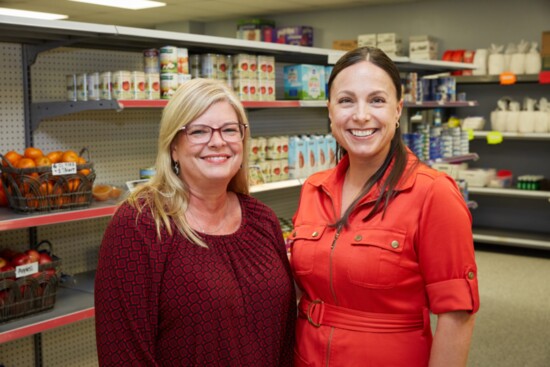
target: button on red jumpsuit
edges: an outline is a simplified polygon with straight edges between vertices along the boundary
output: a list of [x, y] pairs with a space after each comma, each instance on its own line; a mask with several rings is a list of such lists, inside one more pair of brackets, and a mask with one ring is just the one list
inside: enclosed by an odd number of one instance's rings
[[344, 176], [349, 164], [347, 156], [333, 169], [312, 175], [303, 186], [299, 206], [294, 218], [294, 232], [291, 236], [292, 244], [291, 263], [296, 282], [303, 292], [299, 307], [300, 311], [294, 361], [296, 366], [354, 366], [367, 367], [396, 366], [419, 367], [428, 365], [432, 339], [429, 316], [430, 311], [436, 314], [460, 310], [476, 312], [479, 307], [477, 276], [471, 227], [471, 215], [453, 179], [422, 164], [414, 166], [415, 157], [409, 152], [409, 161], [405, 173], [396, 187], [398, 194], [389, 204], [384, 215], [382, 210], [366, 222], [362, 220], [370, 211], [380, 189], [377, 185], [363, 198], [350, 217], [348, 226], [338, 229], [333, 226], [341, 212], [341, 195]]

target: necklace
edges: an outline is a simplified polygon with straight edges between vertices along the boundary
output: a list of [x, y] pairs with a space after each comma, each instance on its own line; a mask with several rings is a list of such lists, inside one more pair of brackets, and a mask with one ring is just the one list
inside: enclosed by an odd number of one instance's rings
[[229, 199], [227, 199], [225, 205], [223, 218], [222, 219], [219, 226], [212, 230], [206, 231], [202, 225], [194, 218], [198, 216], [194, 216], [192, 212], [188, 209], [189, 214], [188, 218], [193, 220], [192, 221], [198, 228], [201, 233], [210, 234], [216, 234], [221, 231], [221, 230], [224, 226], [226, 222], [226, 216], [228, 207], [228, 203]]

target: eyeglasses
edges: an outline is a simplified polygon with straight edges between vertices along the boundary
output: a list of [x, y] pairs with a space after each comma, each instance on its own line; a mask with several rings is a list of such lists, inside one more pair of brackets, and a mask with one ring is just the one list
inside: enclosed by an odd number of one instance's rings
[[239, 123], [227, 123], [218, 128], [214, 128], [206, 125], [197, 124], [195, 125], [183, 126], [180, 130], [185, 132], [186, 135], [190, 142], [194, 144], [203, 144], [208, 143], [211, 139], [214, 131], [219, 131], [222, 139], [228, 143], [233, 143], [242, 141], [244, 138], [247, 125]]

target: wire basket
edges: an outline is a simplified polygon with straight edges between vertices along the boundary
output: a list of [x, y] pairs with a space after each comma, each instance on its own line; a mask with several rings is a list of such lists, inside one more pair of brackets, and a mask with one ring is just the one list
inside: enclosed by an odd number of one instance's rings
[[[61, 275], [61, 259], [51, 254], [52, 261], [48, 263], [38, 265], [38, 272], [33, 274], [16, 278], [16, 270], [12, 270], [0, 272], [0, 323], [6, 322], [33, 314], [45, 311], [53, 308], [55, 304], [57, 292]], [[47, 244], [51, 247], [50, 241], [42, 241], [37, 248], [42, 244]]]
[[[92, 199], [92, 187], [96, 176], [93, 167], [93, 163], [77, 164], [75, 173], [59, 174], [52, 173], [52, 167], [16, 168], [0, 154], [2, 161], [0, 168], [2, 183], [10, 207], [17, 212], [24, 213], [73, 209], [90, 206]], [[78, 155], [82, 156], [88, 150], [84, 147]]]

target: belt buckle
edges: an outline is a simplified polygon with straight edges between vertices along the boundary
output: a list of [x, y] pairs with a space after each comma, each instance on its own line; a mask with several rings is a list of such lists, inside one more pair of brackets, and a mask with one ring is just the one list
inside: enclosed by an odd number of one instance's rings
[[321, 327], [321, 323], [315, 323], [312, 318], [311, 316], [314, 306], [318, 304], [323, 304], [323, 301], [319, 299], [317, 299], [310, 302], [307, 309], [307, 319], [310, 324], [317, 328]]

